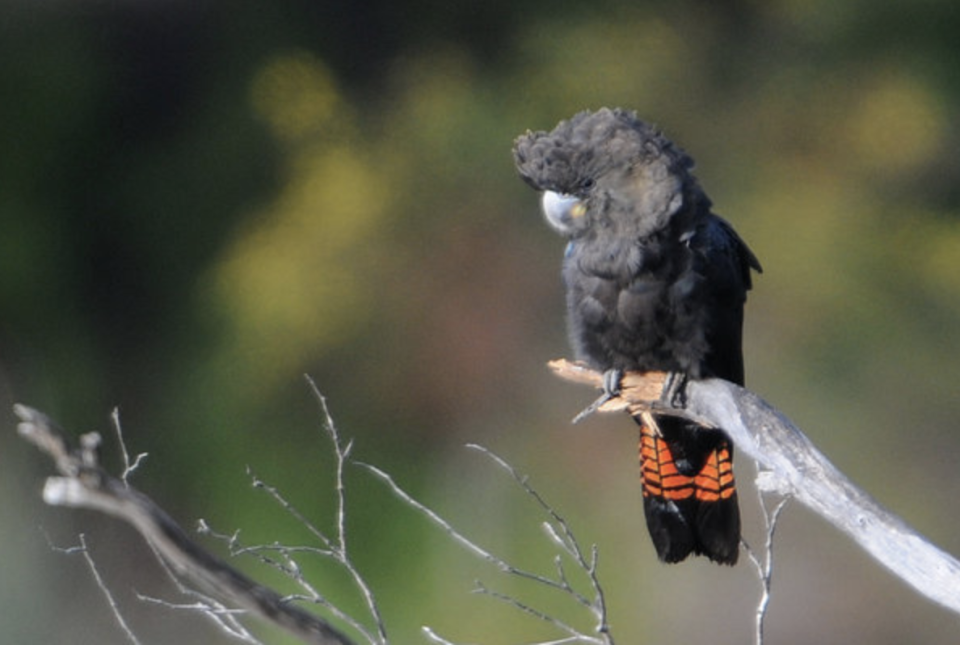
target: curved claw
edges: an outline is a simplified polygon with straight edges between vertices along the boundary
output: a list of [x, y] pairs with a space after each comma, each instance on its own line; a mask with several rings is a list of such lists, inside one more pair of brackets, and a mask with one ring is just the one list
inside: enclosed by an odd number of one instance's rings
[[596, 412], [599, 408], [612, 399], [617, 398], [620, 394], [621, 389], [620, 385], [623, 377], [623, 371], [619, 369], [610, 369], [603, 373], [601, 385], [603, 392], [597, 399], [586, 408], [576, 415], [572, 421], [573, 424], [577, 424], [584, 419]]

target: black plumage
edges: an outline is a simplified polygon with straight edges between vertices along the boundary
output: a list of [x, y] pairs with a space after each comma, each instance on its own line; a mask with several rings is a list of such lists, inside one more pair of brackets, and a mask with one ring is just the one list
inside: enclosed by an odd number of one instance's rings
[[[693, 379], [715, 377], [743, 384], [741, 341], [744, 303], [751, 284], [750, 269], [761, 270], [757, 259], [728, 223], [711, 212], [711, 203], [692, 174], [693, 160], [657, 130], [629, 111], [605, 109], [579, 113], [550, 132], [529, 132], [516, 140], [514, 155], [519, 173], [530, 186], [543, 192], [543, 209], [549, 223], [569, 240], [563, 263], [563, 277], [567, 293], [569, 336], [577, 357], [599, 370], [670, 371]], [[641, 455], [646, 521], [661, 560], [678, 562], [691, 553], [703, 554], [720, 563], [734, 564], [738, 554], [740, 521], [731, 467], [732, 449], [724, 433], [671, 417], [660, 415], [636, 419], [641, 426]]]

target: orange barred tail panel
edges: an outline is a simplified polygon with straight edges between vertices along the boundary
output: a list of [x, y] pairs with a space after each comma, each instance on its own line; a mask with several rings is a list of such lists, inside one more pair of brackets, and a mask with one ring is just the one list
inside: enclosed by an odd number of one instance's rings
[[740, 537], [740, 519], [732, 463], [732, 445], [722, 431], [703, 427], [681, 418], [646, 414], [636, 418], [640, 427], [640, 462], [644, 507], [648, 529], [660, 559], [666, 562], [680, 562], [691, 554], [703, 555], [718, 563], [734, 565], [738, 557]]

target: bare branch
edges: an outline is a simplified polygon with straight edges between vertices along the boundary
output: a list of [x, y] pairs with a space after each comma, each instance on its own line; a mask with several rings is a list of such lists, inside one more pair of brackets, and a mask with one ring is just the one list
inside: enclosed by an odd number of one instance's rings
[[579, 630], [555, 617], [527, 604], [512, 596], [491, 590], [478, 581], [476, 592], [493, 597], [524, 613], [540, 620], [567, 634], [562, 640], [538, 643], [535, 645], [549, 645], [553, 643], [571, 643], [580, 642], [595, 645], [604, 645], [605, 641], [600, 638], [592, 637], [582, 634]]
[[199, 613], [210, 620], [221, 631], [229, 636], [254, 645], [262, 645], [242, 623], [239, 618], [248, 612], [242, 609], [231, 609], [213, 597], [188, 586], [177, 575], [156, 548], [148, 542], [149, 546], [153, 552], [156, 560], [168, 578], [181, 594], [189, 598], [194, 598], [195, 602], [191, 605], [178, 604], [138, 594], [138, 599], [174, 609], [185, 606]]
[[247, 473], [253, 477], [255, 487], [268, 493], [272, 498], [320, 541], [323, 547], [305, 546], [293, 546], [281, 544], [266, 544], [247, 546], [242, 544], [238, 533], [226, 535], [215, 532], [201, 519], [201, 531], [226, 542], [233, 556], [252, 555], [265, 565], [275, 569], [291, 579], [304, 590], [305, 594], [297, 596], [285, 596], [283, 601], [306, 600], [324, 607], [334, 616], [352, 627], [369, 643], [374, 644], [379, 642], [378, 637], [359, 621], [340, 609], [303, 576], [300, 566], [293, 557], [293, 553], [307, 553], [332, 560], [354, 574], [359, 576], [346, 553], [338, 548], [273, 486], [268, 485], [253, 474], [250, 468]]
[[[710, 426], [722, 428], [741, 451], [757, 461], [761, 469], [770, 471], [769, 480], [777, 482], [783, 494], [790, 495], [846, 533], [884, 566], [923, 595], [956, 613], [960, 613], [960, 562], [937, 547], [855, 485], [832, 464], [790, 420], [756, 395], [734, 384], [716, 379], [690, 381], [685, 388], [686, 402], [683, 409], [673, 411]], [[656, 407], [660, 411], [668, 411], [662, 397], [666, 375], [662, 373], [627, 373], [622, 381], [620, 395], [600, 407], [600, 411], [625, 410], [637, 412]], [[564, 361], [554, 361], [549, 365], [561, 378], [600, 387], [603, 376], [580, 365]]]
[[384, 622], [374, 595], [366, 581], [354, 565], [348, 554], [348, 548], [346, 524], [346, 492], [344, 480], [344, 467], [352, 449], [352, 442], [341, 443], [338, 430], [331, 414], [325, 398], [311, 377], [306, 376], [309, 385], [319, 403], [324, 420], [324, 430], [332, 442], [336, 458], [336, 471], [335, 475], [337, 498], [336, 523], [337, 527], [337, 543], [333, 549], [336, 559], [350, 575], [355, 585], [363, 596], [369, 613], [376, 625], [378, 639], [370, 642], [385, 645], [388, 641]]
[[111, 414], [111, 421], [115, 431], [120, 449], [124, 466], [124, 470], [119, 478], [127, 485], [129, 478], [137, 469], [143, 461], [148, 457], [148, 453], [139, 453], [131, 464], [130, 458], [123, 436], [122, 427], [120, 421], [119, 408], [114, 408]]
[[89, 551], [84, 534], [79, 534], [80, 546], [75, 549], [71, 549], [65, 552], [71, 553], [80, 552], [84, 559], [94, 578], [95, 583], [104, 595], [111, 611], [128, 640], [135, 645], [141, 645], [139, 640], [124, 618], [115, 599], [100, 574], [97, 565]]
[[431, 628], [427, 626], [422, 626], [421, 631], [429, 638], [431, 642], [438, 643], [442, 645], [456, 645], [456, 644], [443, 638], [435, 633]]
[[[587, 575], [594, 593], [594, 599], [590, 601], [575, 591], [567, 582], [561, 560], [557, 558], [558, 579], [565, 590], [581, 604], [590, 609], [598, 621], [597, 632], [601, 634], [609, 634], [605, 597], [597, 575], [598, 550], [595, 544], [592, 548], [590, 560], [586, 558], [575, 536], [566, 521], [542, 497], [529, 483], [526, 477], [522, 475], [503, 459], [485, 447], [468, 443], [468, 447], [479, 451], [491, 458], [495, 463], [508, 472], [517, 483], [540, 507], [553, 521], [544, 523], [548, 536], [566, 552]], [[612, 638], [608, 637], [608, 642], [612, 642]]]
[[98, 437], [92, 434], [82, 436], [80, 448], [71, 448], [62, 432], [43, 413], [18, 403], [13, 410], [21, 421], [18, 425], [18, 433], [51, 457], [62, 477], [48, 477], [43, 495], [47, 504], [94, 509], [115, 516], [133, 526], [175, 571], [201, 584], [212, 593], [288, 630], [303, 641], [323, 645], [353, 645], [351, 640], [325, 621], [288, 602], [280, 594], [252, 580], [208, 552], [187, 537], [184, 531], [154, 502], [123, 481], [109, 475], [99, 466], [96, 451]]
[[219, 629], [229, 637], [251, 645], [264, 645], [256, 638], [238, 621], [238, 616], [247, 613], [241, 609], [229, 609], [208, 599], [196, 601], [188, 604], [172, 602], [154, 597], [141, 594], [137, 594], [138, 601], [154, 605], [177, 612], [186, 611], [197, 613], [212, 620]]
[[763, 645], [765, 621], [770, 601], [774, 566], [773, 548], [775, 535], [780, 516], [790, 500], [790, 497], [780, 497], [774, 506], [772, 511], [768, 509], [762, 487], [757, 488], [759, 503], [766, 528], [766, 537], [762, 554], [759, 555], [741, 538], [744, 547], [750, 561], [756, 569], [758, 577], [761, 582], [761, 595], [757, 605], [755, 627], [755, 645]]
[[[567, 579], [563, 565], [559, 557], [554, 560], [558, 577], [552, 578], [518, 568], [487, 550], [465, 536], [435, 512], [418, 501], [400, 487], [390, 475], [372, 465], [354, 462], [385, 482], [397, 497], [429, 519], [455, 541], [475, 555], [497, 567], [501, 572], [529, 580], [564, 593], [579, 605], [587, 608], [597, 621], [594, 630], [597, 636], [582, 633], [567, 623], [527, 605], [516, 598], [493, 591], [478, 582], [476, 591], [505, 602], [523, 612], [541, 619], [566, 634], [565, 638], [549, 643], [591, 643], [597, 645], [613, 645], [614, 641], [607, 620], [607, 610], [603, 593], [597, 574], [597, 547], [592, 547], [590, 559], [585, 557], [573, 533], [564, 519], [542, 497], [529, 483], [526, 478], [500, 457], [486, 448], [468, 443], [468, 447], [482, 452], [507, 472], [522, 489], [535, 500], [550, 520], [544, 523], [548, 539], [555, 544], [574, 561], [589, 579], [594, 598], [590, 600], [574, 588]], [[435, 642], [448, 643], [425, 626], [424, 633]]]

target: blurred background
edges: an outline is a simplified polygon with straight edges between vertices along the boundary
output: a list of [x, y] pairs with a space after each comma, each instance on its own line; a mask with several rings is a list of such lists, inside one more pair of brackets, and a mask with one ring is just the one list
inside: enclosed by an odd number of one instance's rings
[[[251, 483], [248, 466], [324, 530], [333, 528], [333, 464], [317, 403], [302, 375], [314, 377], [357, 459], [373, 463], [483, 546], [525, 568], [549, 574], [555, 550], [543, 536], [537, 509], [500, 471], [463, 444], [481, 443], [508, 459], [565, 515], [585, 545], [598, 544], [613, 633], [621, 643], [750, 643], [759, 585], [748, 562], [727, 570], [698, 560], [672, 567], [657, 563], [642, 519], [633, 423], [620, 417], [568, 423], [595, 393], [554, 379], [544, 363], [567, 354], [559, 267], [564, 243], [541, 222], [536, 195], [516, 178], [511, 141], [527, 129], [548, 129], [579, 110], [609, 105], [636, 109], [691, 153], [717, 212], [731, 220], [765, 265], [748, 303], [745, 343], [748, 385], [791, 417], [844, 472], [946, 550], [960, 555], [960, 152], [960, 5], [950, 0], [818, 0], [627, 2], [304, 0], [245, 2], [7, 0], [0, 7], [0, 391], [5, 410], [15, 401], [41, 408], [75, 433], [98, 430], [107, 436], [106, 462], [120, 468], [108, 414], [118, 405], [129, 451], [150, 453], [132, 481], [191, 529], [199, 518], [249, 544], [311, 544], [310, 534]], [[130, 625], [144, 643], [230, 642], [198, 616], [138, 602], [137, 593], [183, 602], [131, 529], [90, 512], [47, 508], [39, 496], [51, 463], [16, 436], [9, 412], [0, 432], [0, 619], [4, 643], [122, 643], [124, 638], [81, 558], [55, 549], [76, 545], [81, 532]], [[348, 525], [354, 559], [377, 593], [394, 643], [417, 643], [424, 623], [453, 640], [491, 645], [557, 637], [539, 621], [471, 592], [476, 578], [589, 629], [590, 621], [553, 596], [506, 578], [462, 550], [358, 468], [347, 469]], [[771, 643], [956, 643], [957, 617], [921, 599], [823, 521], [794, 504], [782, 517], [767, 634]], [[316, 585], [348, 610], [360, 605], [344, 574], [306, 556], [300, 563]], [[750, 462], [737, 462], [747, 540], [763, 541]], [[250, 558], [237, 565], [288, 592], [296, 589]], [[275, 631], [257, 631], [269, 643], [291, 642]]]

